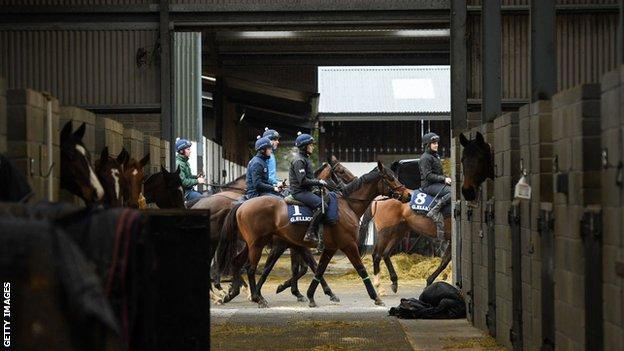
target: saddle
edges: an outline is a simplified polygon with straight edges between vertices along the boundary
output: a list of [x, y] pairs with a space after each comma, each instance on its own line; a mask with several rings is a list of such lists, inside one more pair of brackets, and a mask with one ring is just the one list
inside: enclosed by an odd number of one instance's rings
[[[284, 198], [284, 200], [287, 204], [289, 221], [292, 223], [310, 222], [313, 215], [313, 211], [303, 203], [297, 200], [291, 195]], [[325, 202], [326, 202], [327, 209], [324, 223], [335, 224], [338, 220], [338, 205], [337, 196], [334, 192], [327, 195]]]
[[[424, 214], [428, 213], [431, 208], [433, 208], [439, 199], [426, 193], [421, 191], [421, 189], [417, 189], [413, 192], [410, 204], [410, 208], [415, 212], [419, 214]], [[442, 208], [441, 212], [445, 218], [451, 216], [451, 204], [449, 203]]]
[[285, 197], [284, 200], [288, 205], [292, 205], [305, 206], [305, 204], [304, 203], [297, 200], [291, 195], [289, 195]]

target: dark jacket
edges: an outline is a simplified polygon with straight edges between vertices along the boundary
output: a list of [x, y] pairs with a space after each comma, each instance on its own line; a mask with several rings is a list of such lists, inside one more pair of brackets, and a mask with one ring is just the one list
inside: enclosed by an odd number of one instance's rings
[[251, 198], [259, 196], [265, 193], [274, 193], [274, 186], [268, 181], [268, 169], [267, 160], [270, 158], [259, 153], [251, 159], [248, 165], [246, 177], [246, 185], [247, 189], [246, 194], [247, 198]]
[[186, 190], [192, 189], [196, 185], [198, 184], [197, 176], [191, 174], [191, 169], [188, 161], [188, 157], [178, 153], [176, 156], [176, 167], [180, 167], [180, 176], [182, 184], [183, 189]]
[[320, 186], [320, 182], [314, 177], [314, 173], [312, 167], [312, 163], [308, 155], [300, 152], [295, 157], [291, 163], [291, 166], [289, 172], [289, 180], [291, 191], [294, 194], [307, 191], [312, 191], [314, 186]]
[[437, 183], [444, 183], [446, 176], [444, 175], [442, 165], [439, 157], [437, 153], [432, 151], [429, 149], [424, 153], [423, 153], [419, 161], [419, 164], [421, 176], [421, 189], [425, 189], [429, 185]]

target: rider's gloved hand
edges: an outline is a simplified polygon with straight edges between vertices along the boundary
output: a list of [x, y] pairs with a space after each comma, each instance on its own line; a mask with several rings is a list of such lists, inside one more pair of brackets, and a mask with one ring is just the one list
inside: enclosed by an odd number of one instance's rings
[[327, 186], [327, 182], [325, 180], [321, 179], [320, 181], [319, 179], [319, 184], [325, 187]]

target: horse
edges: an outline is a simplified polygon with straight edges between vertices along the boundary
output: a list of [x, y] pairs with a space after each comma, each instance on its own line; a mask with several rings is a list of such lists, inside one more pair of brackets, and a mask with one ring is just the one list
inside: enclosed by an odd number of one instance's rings
[[180, 170], [178, 166], [175, 172], [168, 172], [162, 165], [161, 167], [161, 171], [150, 175], [143, 183], [143, 192], [147, 203], [154, 203], [160, 208], [185, 208], [184, 203], [184, 199], [181, 181], [180, 176], [179, 178]]
[[0, 202], [27, 202], [28, 200], [33, 194], [32, 190], [24, 174], [17, 169], [11, 160], [2, 154], [0, 154]]
[[[240, 269], [247, 259], [251, 262], [247, 273], [253, 301], [258, 303], [260, 307], [269, 307], [261, 292], [263, 282], [262, 277], [256, 286], [255, 273], [263, 247], [277, 235], [292, 245], [303, 247], [315, 247], [314, 243], [303, 242], [306, 226], [289, 223], [286, 203], [283, 199], [272, 196], [261, 196], [237, 205], [231, 210], [225, 221], [217, 250], [219, 271], [222, 272], [231, 264], [234, 280], [222, 302], [227, 302], [239, 294], [241, 282]], [[307, 291], [310, 307], [316, 307], [314, 293], [331, 259], [337, 250], [341, 250], [349, 259], [362, 279], [370, 298], [378, 305], [384, 305], [371, 283], [358, 251], [357, 232], [360, 217], [373, 199], [379, 195], [385, 194], [404, 201], [409, 201], [410, 195], [406, 188], [398, 182], [392, 171], [378, 161], [377, 167], [367, 174], [346, 186], [343, 190], [343, 194], [338, 196], [339, 219], [335, 225], [326, 225], [323, 238], [325, 247], [320, 259], [316, 274]], [[245, 248], [235, 255], [237, 238], [240, 233], [246, 244]]]
[[138, 161], [133, 158], [129, 158], [123, 165], [123, 173], [122, 175], [125, 180], [127, 186], [126, 186], [124, 198], [124, 205], [128, 207], [135, 208], [139, 208], [139, 199], [143, 191], [143, 183], [145, 175], [144, 170], [145, 165], [149, 162], [150, 155], [149, 153]]
[[[433, 238], [437, 238], [437, 231], [434, 222], [423, 214], [414, 213], [409, 204], [404, 204], [392, 199], [382, 199], [374, 202], [364, 215], [360, 229], [360, 249], [364, 248], [368, 233], [368, 223], [374, 219], [374, 226], [377, 238], [373, 252], [374, 286], [380, 286], [380, 262], [382, 258], [387, 266], [392, 284], [391, 289], [395, 294], [398, 289], [398, 277], [391, 261], [390, 256], [395, 246], [411, 231]], [[464, 173], [464, 181], [462, 188], [465, 197], [477, 193], [476, 189], [487, 178], [493, 179], [494, 175], [493, 166], [493, 156], [489, 144], [485, 143], [481, 134], [478, 132], [474, 141], [468, 141], [461, 133], [459, 138], [464, 148], [462, 152], [462, 162]], [[451, 259], [451, 217], [444, 218], [445, 238], [450, 241], [443, 254], [441, 263], [433, 273], [426, 280], [428, 286], [432, 284], [440, 273], [445, 269]], [[475, 200], [472, 198], [466, 200]]]
[[123, 148], [119, 155], [115, 158], [109, 155], [108, 147], [104, 147], [100, 155], [99, 159], [95, 161], [95, 172], [97, 176], [104, 188], [105, 194], [102, 201], [105, 207], [109, 208], [120, 207], [124, 206], [124, 198], [128, 191], [128, 185], [123, 173], [123, 165], [127, 163], [129, 158], [128, 152]]
[[60, 185], [62, 189], [66, 189], [71, 193], [83, 199], [86, 205], [90, 207], [101, 201], [105, 195], [105, 191], [96, 174], [91, 166], [91, 158], [90, 154], [82, 141], [86, 127], [84, 122], [75, 132], [72, 132], [72, 121], [68, 121], [61, 130], [60, 140], [61, 144], [61, 176]]
[[[291, 251], [291, 266], [292, 276], [286, 281], [278, 286], [276, 293], [280, 293], [290, 286], [291, 292], [299, 302], [305, 302], [306, 298], [300, 293], [297, 283], [300, 278], [306, 274], [308, 266], [315, 273], [317, 265], [309, 249], [291, 246], [278, 237], [274, 238], [272, 247], [267, 258], [263, 275], [266, 277], [276, 262], [286, 249], [290, 247]], [[314, 172], [314, 176], [319, 179], [327, 180], [338, 186], [343, 186], [345, 181], [349, 182], [356, 178], [350, 171], [343, 166], [335, 158], [324, 164]], [[217, 221], [217, 225], [218, 231], [214, 231], [212, 237], [213, 245], [216, 249], [219, 240], [219, 236], [225, 217], [234, 205], [233, 201], [220, 201], [215, 203], [222, 206], [218, 208], [213, 201], [212, 210], [218, 209], [220, 217]], [[339, 300], [332, 291], [326, 282], [322, 279], [321, 283], [324, 293], [329, 296], [331, 301], [338, 302]], [[215, 277], [215, 288], [221, 290], [221, 288], [218, 277]], [[217, 194], [199, 201], [209, 203], [210, 199], [220, 194]], [[211, 252], [211, 258], [215, 253]]]
[[470, 201], [476, 200], [480, 185], [488, 178], [494, 180], [495, 175], [494, 168], [493, 148], [490, 144], [485, 142], [483, 135], [479, 132], [477, 132], [474, 140], [469, 140], [462, 134], [459, 135], [460, 143], [463, 147], [461, 159], [463, 178], [461, 192], [465, 200]]

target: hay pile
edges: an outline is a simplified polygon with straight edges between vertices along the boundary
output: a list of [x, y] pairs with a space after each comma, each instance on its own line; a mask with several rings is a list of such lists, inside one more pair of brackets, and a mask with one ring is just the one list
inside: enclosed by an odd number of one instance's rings
[[[428, 278], [430, 274], [434, 272], [441, 262], [441, 258], [437, 257], [427, 257], [416, 254], [400, 253], [391, 257], [391, 259], [399, 279], [424, 279]], [[363, 258], [363, 262], [371, 278], [373, 274], [372, 258], [370, 255]], [[447, 280], [451, 278], [451, 263], [439, 275], [438, 280]], [[383, 260], [380, 262], [381, 272], [381, 280], [389, 281], [389, 275]], [[351, 269], [342, 276], [346, 279], [355, 279], [359, 280], [360, 278], [355, 269]]]
[[450, 337], [440, 338], [443, 342], [443, 350], [470, 349], [476, 349], [501, 350], [506, 350], [503, 346], [497, 343], [491, 336], [486, 336], [480, 337]]

